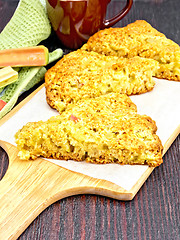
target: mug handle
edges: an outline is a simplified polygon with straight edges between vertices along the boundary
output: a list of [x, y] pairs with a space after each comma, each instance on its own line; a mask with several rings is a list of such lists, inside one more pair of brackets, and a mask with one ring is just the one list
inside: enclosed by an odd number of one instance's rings
[[103, 25], [102, 29], [103, 28], [111, 27], [124, 17], [129, 11], [131, 9], [133, 2], [133, 0], [127, 0], [126, 6], [120, 11], [120, 13], [113, 17], [114, 18], [104, 20]]

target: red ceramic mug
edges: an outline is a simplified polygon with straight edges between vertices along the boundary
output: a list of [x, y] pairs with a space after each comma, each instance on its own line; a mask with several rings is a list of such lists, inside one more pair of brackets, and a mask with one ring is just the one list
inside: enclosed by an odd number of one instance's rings
[[92, 35], [99, 30], [104, 28], [111, 27], [124, 17], [128, 12], [132, 6], [133, 0], [127, 0], [126, 5], [117, 15], [110, 19], [106, 19], [106, 14], [107, 6], [111, 0], [46, 0], [46, 3], [48, 15], [53, 28], [57, 35], [60, 40], [63, 44], [65, 46], [72, 49], [76, 49], [82, 46], [88, 39]]

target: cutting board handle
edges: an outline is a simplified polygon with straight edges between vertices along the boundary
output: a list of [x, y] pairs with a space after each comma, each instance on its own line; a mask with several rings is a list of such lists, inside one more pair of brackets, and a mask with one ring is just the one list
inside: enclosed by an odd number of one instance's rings
[[40, 158], [34, 161], [26, 161], [20, 160], [17, 156], [18, 151], [16, 147], [6, 142], [0, 141], [0, 146], [2, 146], [9, 156], [9, 165], [6, 173], [0, 183], [0, 239], [6, 240], [7, 239], [17, 239], [21, 234], [40, 213], [51, 204], [58, 200], [68, 196], [88, 193], [104, 195], [118, 199], [131, 200], [135, 194], [129, 193], [122, 188], [110, 182], [89, 177], [85, 175], [68, 170], [58, 166], [50, 162]]

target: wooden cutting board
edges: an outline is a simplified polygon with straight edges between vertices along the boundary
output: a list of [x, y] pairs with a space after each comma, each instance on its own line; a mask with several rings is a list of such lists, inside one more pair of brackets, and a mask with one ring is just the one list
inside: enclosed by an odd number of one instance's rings
[[[147, 167], [147, 168], [133, 186], [128, 190], [117, 184], [107, 180], [95, 178], [81, 173], [70, 170], [40, 158], [34, 161], [22, 161], [17, 156], [17, 148], [11, 143], [1, 140], [0, 141], [0, 146], [7, 152], [9, 159], [9, 165], [6, 174], [0, 182], [0, 239], [17, 239], [21, 234], [40, 213], [51, 204], [60, 199], [70, 196], [80, 194], [98, 194], [120, 200], [132, 200], [135, 195], [154, 169], [151, 167]], [[42, 86], [34, 92], [16, 107], [0, 121], [0, 126], [3, 126], [9, 119], [13, 119], [20, 109], [21, 109], [44, 87]], [[180, 131], [180, 127], [179, 125], [168, 139], [164, 145], [164, 153], [165, 153]], [[1, 133], [0, 140], [2, 137]]]

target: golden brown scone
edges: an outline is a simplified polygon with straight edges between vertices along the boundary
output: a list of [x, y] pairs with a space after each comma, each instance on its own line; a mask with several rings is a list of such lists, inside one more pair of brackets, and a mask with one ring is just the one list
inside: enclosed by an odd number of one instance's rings
[[93, 52], [89, 52], [81, 50], [77, 50], [66, 55], [53, 67], [46, 72], [45, 79], [46, 95], [48, 104], [60, 112], [64, 110], [68, 105], [76, 102], [82, 98], [92, 98], [112, 92], [124, 93], [128, 95], [144, 93], [153, 89], [155, 83], [152, 77], [153, 73], [158, 67], [158, 62], [144, 58], [136, 57], [130, 59], [124, 58], [119, 58], [115, 56], [106, 56]]
[[98, 32], [89, 38], [88, 42], [81, 48], [84, 50], [97, 52], [106, 55], [108, 55], [129, 58], [136, 56], [153, 59], [159, 62], [159, 68], [155, 73], [155, 77], [162, 78], [171, 80], [180, 81], [180, 46], [152, 27], [150, 24], [143, 20], [138, 20], [122, 28], [111, 28], [102, 30]]
[[110, 93], [99, 97], [90, 99], [82, 99], [75, 104], [71, 105], [60, 115], [51, 118], [45, 122], [41, 121], [32, 123], [29, 123], [16, 133], [16, 141], [19, 152], [20, 159], [35, 159], [40, 156], [48, 158], [63, 159], [67, 160], [70, 159], [81, 161], [85, 160], [94, 163], [108, 163], [131, 164], [147, 164], [154, 167], [159, 166], [162, 162], [162, 145], [156, 133], [157, 128], [155, 122], [149, 117], [145, 115], [141, 115], [137, 114], [136, 106], [126, 94]]

